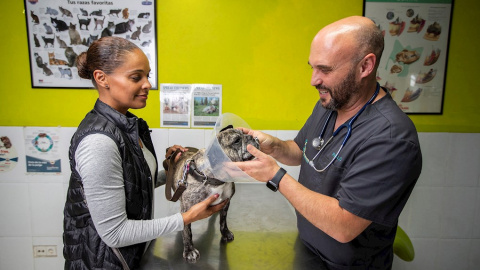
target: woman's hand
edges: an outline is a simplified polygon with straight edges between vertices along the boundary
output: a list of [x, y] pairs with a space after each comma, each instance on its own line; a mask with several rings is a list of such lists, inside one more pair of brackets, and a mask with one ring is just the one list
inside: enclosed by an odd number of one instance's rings
[[193, 222], [209, 217], [213, 214], [221, 210], [228, 202], [228, 199], [219, 204], [212, 206], [209, 205], [219, 198], [219, 194], [215, 194], [210, 196], [202, 202], [198, 203], [190, 208], [187, 212], [183, 213], [182, 212], [182, 216], [184, 221], [184, 225], [187, 225]]
[[167, 160], [171, 159], [173, 154], [174, 154], [176, 150], [180, 149], [181, 152], [178, 153], [176, 157], [175, 155], [175, 162], [177, 162], [180, 157], [182, 153], [188, 151], [188, 148], [185, 148], [179, 145], [175, 145], [166, 149], [166, 152], [165, 157]]

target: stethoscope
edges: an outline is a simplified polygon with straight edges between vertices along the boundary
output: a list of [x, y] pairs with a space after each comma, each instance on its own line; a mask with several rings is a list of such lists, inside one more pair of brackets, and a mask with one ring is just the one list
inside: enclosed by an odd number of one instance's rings
[[[331, 137], [325, 143], [324, 136], [325, 131], [327, 126], [334, 111], [330, 112], [324, 124], [321, 132], [319, 137], [312, 139], [312, 145], [315, 149], [319, 150], [312, 160], [308, 160], [305, 154], [305, 148], [304, 151], [304, 156], [307, 160], [310, 166], [318, 172], [325, 171], [334, 161], [337, 157], [351, 135], [353, 127], [353, 124], [358, 117], [365, 109], [368, 105], [372, 103], [379, 93], [380, 86], [377, 82], [376, 90], [372, 96], [362, 108], [347, 122], [338, 127], [333, 133]], [[348, 128], [347, 132], [339, 149], [335, 154], [333, 158], [330, 162], [324, 169], [320, 170], [316, 169], [313, 162], [328, 144], [343, 128]]]

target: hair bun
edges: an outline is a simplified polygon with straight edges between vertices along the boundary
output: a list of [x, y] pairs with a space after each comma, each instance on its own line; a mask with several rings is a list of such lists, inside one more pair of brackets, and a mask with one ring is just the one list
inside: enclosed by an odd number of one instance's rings
[[86, 52], [82, 52], [77, 58], [76, 60], [76, 64], [78, 71], [79, 78], [80, 77], [84, 79], [92, 79], [92, 73], [89, 68], [87, 62], [87, 54]]

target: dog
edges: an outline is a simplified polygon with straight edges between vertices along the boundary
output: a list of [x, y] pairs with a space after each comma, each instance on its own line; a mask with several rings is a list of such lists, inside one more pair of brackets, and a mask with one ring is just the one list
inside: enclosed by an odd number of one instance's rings
[[[182, 213], [186, 212], [194, 205], [204, 200], [214, 194], [219, 194], [219, 198], [210, 205], [215, 205], [227, 200], [231, 199], [235, 192], [235, 186], [233, 182], [224, 182], [213, 178], [210, 172], [205, 173], [199, 170], [206, 161], [205, 153], [206, 149], [197, 149], [189, 147], [189, 151], [183, 153], [176, 163], [173, 160], [177, 152], [173, 154], [170, 163], [167, 167], [167, 175], [166, 196], [168, 200], [176, 201], [179, 198]], [[228, 126], [217, 134], [218, 141], [225, 154], [234, 162], [238, 162], [251, 160], [255, 157], [247, 151], [247, 145], [250, 144], [259, 149], [259, 144], [258, 139], [246, 134], [241, 131]], [[200, 252], [194, 247], [192, 239], [191, 224], [184, 226], [183, 235], [183, 243], [184, 245], [183, 256], [186, 261], [190, 263], [194, 263], [200, 258]], [[220, 224], [221, 240], [224, 242], [229, 242], [234, 240], [234, 234], [228, 229], [227, 222], [227, 214], [230, 203], [229, 201], [220, 212]], [[171, 197], [171, 189], [174, 189], [176, 194], [179, 192], [180, 188], [176, 181], [185, 181], [184, 190], [180, 197], [176, 196]]]
[[201, 111], [208, 114], [211, 114], [217, 111], [217, 108], [213, 105], [209, 106], [207, 106]]

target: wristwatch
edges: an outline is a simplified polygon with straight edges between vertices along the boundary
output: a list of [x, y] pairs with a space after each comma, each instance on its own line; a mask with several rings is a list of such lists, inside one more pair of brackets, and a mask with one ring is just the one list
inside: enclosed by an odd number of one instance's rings
[[269, 180], [266, 184], [266, 186], [270, 189], [275, 192], [278, 190], [280, 181], [286, 173], [286, 170], [282, 168], [280, 168], [271, 180]]

